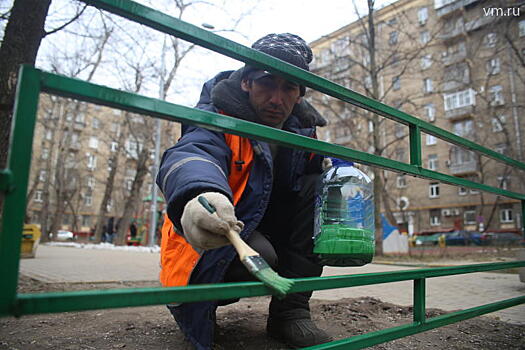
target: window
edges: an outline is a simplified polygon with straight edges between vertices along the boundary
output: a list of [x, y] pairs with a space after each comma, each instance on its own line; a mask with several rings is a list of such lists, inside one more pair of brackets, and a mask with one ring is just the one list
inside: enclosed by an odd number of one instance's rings
[[435, 145], [437, 142], [437, 138], [435, 136], [428, 134], [426, 136], [426, 145]]
[[500, 210], [500, 222], [503, 223], [511, 223], [514, 221], [513, 216], [513, 211], [511, 207], [505, 207]]
[[437, 209], [434, 209], [430, 210], [430, 225], [433, 226], [439, 226], [441, 223], [441, 210]]
[[34, 201], [37, 202], [43, 202], [43, 192], [42, 190], [38, 190], [36, 191], [35, 192]]
[[521, 20], [518, 25], [519, 27], [519, 36], [521, 37], [525, 36], [525, 20]]
[[112, 210], [113, 204], [113, 200], [110, 198], [107, 203], [106, 208], [106, 209], [108, 212]]
[[[467, 179], [473, 182], [479, 182], [479, 177], [476, 175], [471, 176], [467, 177]], [[479, 194], [479, 190], [472, 188], [470, 188], [470, 194]], [[472, 156], [472, 160], [473, 159], [474, 153], [470, 152]]]
[[435, 120], [435, 108], [434, 104], [431, 103], [429, 104], [424, 105], [424, 108], [425, 114], [427, 118], [430, 122], [434, 122]]
[[85, 120], [85, 114], [81, 112], [79, 113], [78, 113], [75, 119], [75, 122], [79, 124], [84, 124]]
[[87, 206], [91, 206], [92, 204], [92, 194], [90, 193], [88, 193], [84, 195], [84, 205]]
[[504, 127], [506, 117], [503, 115], [501, 116], [500, 116], [492, 118], [491, 122], [492, 128], [492, 132], [499, 132], [503, 131], [503, 125]]
[[142, 143], [134, 140], [129, 140], [129, 138], [126, 142], [126, 145], [125, 145], [127, 153], [128, 153], [129, 157], [136, 158], [138, 158], [138, 154], [142, 151], [143, 146]]
[[95, 189], [96, 181], [94, 176], [89, 176], [87, 179], [87, 187], [92, 190], [94, 190]]
[[50, 152], [48, 148], [43, 148], [41, 152], [41, 159], [45, 160], [49, 158], [49, 152]]
[[494, 150], [498, 153], [506, 155], [507, 151], [508, 148], [506, 143], [500, 143], [495, 145]]
[[407, 187], [406, 175], [398, 175], [396, 179], [396, 187], [399, 188], [403, 188]]
[[475, 160], [475, 156], [473, 152], [459, 147], [454, 145], [451, 149], [451, 163], [455, 165], [460, 165], [470, 163]]
[[395, 126], [395, 137], [397, 138], [401, 138], [405, 136], [406, 134], [406, 126], [402, 124], [398, 123]]
[[421, 44], [425, 44], [429, 42], [430, 40], [430, 35], [428, 31], [425, 31], [420, 33], [420, 40]]
[[494, 85], [496, 86], [492, 86], [489, 90], [489, 97], [490, 105], [495, 106], [504, 104], [503, 93], [502, 86], [500, 85]]
[[[423, 70], [428, 68], [431, 67], [432, 63], [432, 56], [433, 55], [429, 54], [422, 57], [420, 62], [421, 68]], [[432, 90], [431, 88], [430, 92]]]
[[125, 188], [129, 191], [131, 191], [133, 185], [134, 179], [132, 178], [127, 178], [125, 181]]
[[92, 154], [88, 153], [86, 154], [87, 158], [87, 168], [91, 170], [94, 170], [96, 167], [96, 156]]
[[110, 147], [111, 152], [116, 152], [118, 149], [118, 142], [112, 141]]
[[428, 155], [428, 169], [431, 170], [437, 170], [438, 166], [438, 155], [434, 154], [430, 154], [432, 155]]
[[498, 187], [504, 190], [509, 190], [510, 180], [508, 176], [499, 176], [497, 179], [498, 183]]
[[398, 32], [396, 31], [391, 31], [389, 35], [389, 43], [390, 45], [394, 45], [397, 44], [398, 40]]
[[[111, 123], [110, 131], [114, 133], [118, 136], [120, 135], [120, 124], [115, 122]], [[116, 111], [120, 113], [120, 111], [116, 110], [114, 110], [114, 112]]]
[[89, 147], [94, 149], [98, 149], [98, 138], [97, 138], [93, 136], [91, 136], [89, 140]]
[[420, 25], [425, 25], [428, 19], [428, 9], [427, 7], [423, 7], [418, 10], [418, 21]]
[[484, 38], [484, 45], [487, 47], [495, 47], [497, 42], [497, 34], [495, 33], [488, 33]]
[[100, 127], [100, 123], [99, 119], [95, 118], [93, 118], [92, 121], [92, 128], [94, 129], [98, 129]]
[[45, 137], [46, 140], [52, 140], [53, 136], [53, 131], [51, 130], [46, 130]]
[[372, 120], [369, 120], [368, 123], [368, 129], [369, 133], [372, 133], [374, 130], [374, 124]]
[[405, 160], [406, 153], [404, 148], [397, 148], [395, 151], [395, 156], [396, 160], [401, 161], [399, 162], [404, 162]]
[[429, 188], [429, 198], [438, 198], [439, 196], [439, 183], [430, 183]]
[[87, 227], [91, 226], [91, 216], [87, 215], [82, 215], [82, 220], [81, 222], [82, 226]]
[[488, 60], [486, 65], [487, 73], [490, 75], [494, 75], [500, 73], [501, 66], [500, 62], [500, 58], [493, 58], [489, 60]]
[[424, 93], [431, 93], [433, 90], [433, 84], [432, 79], [428, 78], [425, 78], [423, 81], [423, 87]]
[[467, 120], [457, 121], [459, 122], [454, 122], [453, 126], [453, 130], [454, 134], [459, 135], [457, 136], [466, 137], [471, 136], [473, 133], [473, 120], [471, 119], [465, 119]]
[[399, 90], [401, 87], [400, 81], [400, 77], [398, 76], [392, 78], [392, 86], [393, 90]]
[[46, 181], [47, 177], [47, 171], [45, 170], [40, 170], [39, 175], [39, 181], [44, 182]]
[[464, 224], [470, 225], [475, 224], [476, 224], [476, 212], [475, 208], [469, 207], [464, 211]]
[[444, 94], [444, 103], [445, 111], [448, 111], [469, 106], [471, 105], [475, 105], [475, 91], [470, 89], [465, 90], [449, 94]]

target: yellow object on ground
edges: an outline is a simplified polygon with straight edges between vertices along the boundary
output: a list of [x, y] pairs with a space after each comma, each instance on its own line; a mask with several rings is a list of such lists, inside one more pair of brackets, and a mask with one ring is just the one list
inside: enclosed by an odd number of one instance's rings
[[41, 232], [38, 225], [32, 224], [25, 224], [23, 230], [22, 236], [21, 251], [21, 258], [35, 258], [36, 252], [41, 236]]

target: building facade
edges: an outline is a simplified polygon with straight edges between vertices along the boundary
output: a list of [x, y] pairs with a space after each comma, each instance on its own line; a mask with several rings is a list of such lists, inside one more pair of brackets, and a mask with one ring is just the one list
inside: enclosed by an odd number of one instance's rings
[[[151, 190], [153, 185], [154, 119], [146, 116], [129, 113], [119, 110], [69, 99], [44, 94], [41, 96], [34, 138], [26, 217], [26, 222], [37, 224], [47, 233], [62, 229], [86, 234], [94, 231], [98, 216], [102, 213], [104, 225], [112, 217], [117, 221], [123, 214], [125, 204], [129, 201], [135, 201], [134, 217], [141, 231], [140, 223], [147, 227], [150, 208]], [[180, 127], [176, 124], [163, 121], [161, 150], [176, 142], [180, 134]], [[107, 192], [109, 199], [103, 211], [101, 205]], [[160, 210], [163, 203], [159, 203]]]
[[[525, 7], [517, 1], [435, 0], [400, 0], [311, 43], [314, 53], [313, 72], [360, 93], [374, 98], [460, 136], [521, 161], [525, 161]], [[495, 230], [521, 232], [522, 222], [520, 201], [474, 190], [442, 184], [387, 171], [375, 171], [373, 176], [381, 176], [385, 188], [375, 190], [383, 192], [382, 213], [390, 213], [400, 228], [409, 233], [455, 229], [474, 231]], [[409, 163], [408, 131], [407, 127], [316, 92], [310, 92], [308, 98], [331, 122], [319, 133], [320, 139]], [[525, 192], [523, 172], [425, 134], [422, 139], [423, 167], [516, 192]]]

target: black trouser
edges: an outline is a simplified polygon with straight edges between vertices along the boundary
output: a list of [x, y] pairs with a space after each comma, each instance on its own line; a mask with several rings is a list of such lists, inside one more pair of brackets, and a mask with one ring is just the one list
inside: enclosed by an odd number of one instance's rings
[[[307, 175], [300, 180], [303, 182], [301, 191], [297, 193], [284, 193], [277, 188], [273, 191], [269, 207], [260, 225], [247, 241], [281, 276], [291, 278], [320, 276], [322, 272], [322, 267], [313, 252], [314, 205], [315, 201], [316, 186], [319, 175]], [[270, 316], [284, 318], [309, 317], [309, 302], [312, 292], [303, 292], [291, 294], [282, 299], [272, 298], [270, 305]], [[256, 280], [236, 258], [227, 270], [225, 277], [225, 282]]]

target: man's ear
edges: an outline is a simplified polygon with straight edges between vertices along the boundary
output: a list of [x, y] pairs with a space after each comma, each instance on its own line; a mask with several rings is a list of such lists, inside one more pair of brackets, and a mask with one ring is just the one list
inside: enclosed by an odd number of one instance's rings
[[245, 79], [244, 78], [241, 82], [241, 89], [246, 92], [249, 92], [251, 87], [250, 85], [251, 85], [249, 80]]

